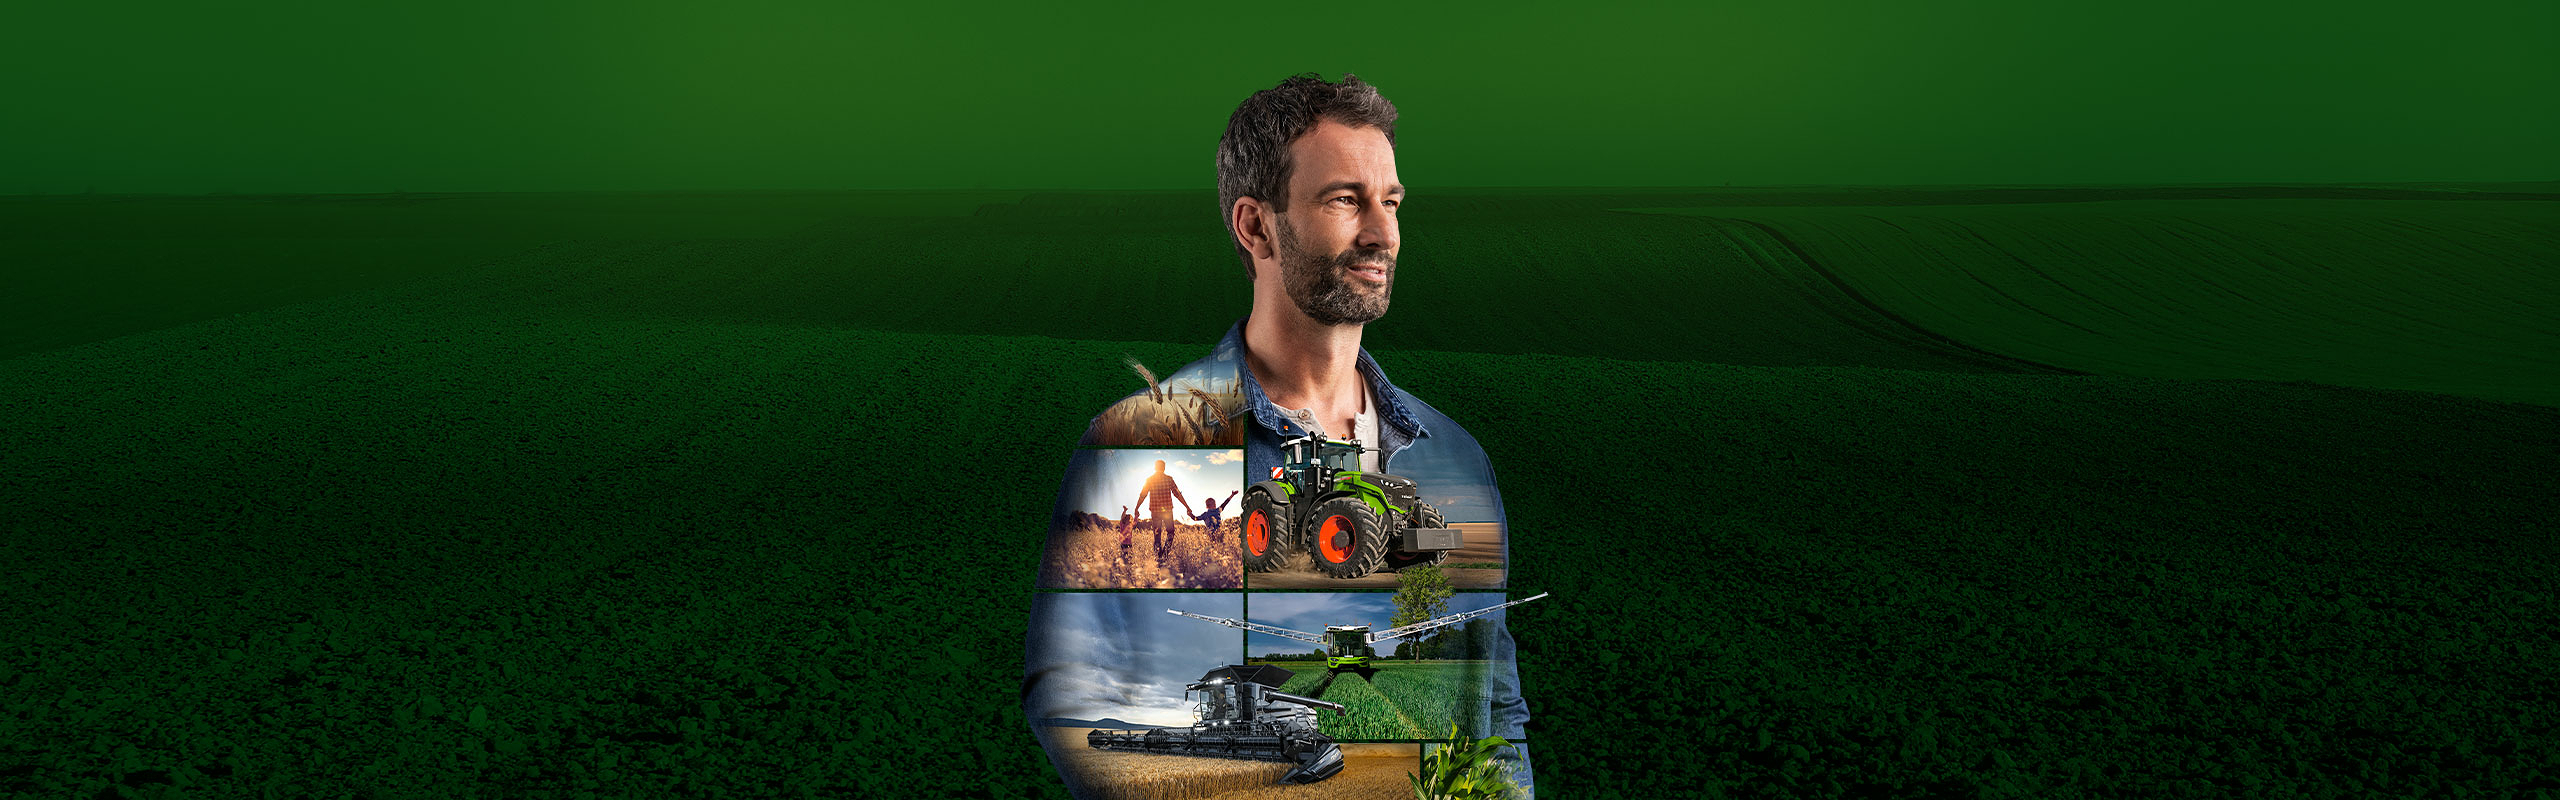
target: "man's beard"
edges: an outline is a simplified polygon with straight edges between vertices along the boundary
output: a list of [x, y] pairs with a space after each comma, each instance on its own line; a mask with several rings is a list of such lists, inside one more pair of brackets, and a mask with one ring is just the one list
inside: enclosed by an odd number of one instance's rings
[[[1395, 255], [1383, 251], [1352, 249], [1331, 257], [1303, 250], [1285, 217], [1280, 217], [1277, 226], [1279, 263], [1286, 293], [1309, 319], [1328, 326], [1366, 323], [1382, 317], [1388, 308], [1394, 275]], [[1355, 266], [1374, 266], [1386, 271], [1386, 280], [1373, 290], [1344, 276], [1346, 270]]]

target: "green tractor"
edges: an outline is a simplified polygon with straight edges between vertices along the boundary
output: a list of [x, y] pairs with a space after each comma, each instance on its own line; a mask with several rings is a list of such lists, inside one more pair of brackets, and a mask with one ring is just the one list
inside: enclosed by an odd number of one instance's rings
[[1365, 679], [1375, 673], [1369, 665], [1377, 656], [1369, 638], [1370, 628], [1364, 625], [1352, 626], [1327, 626], [1325, 633], [1327, 652], [1327, 666], [1329, 671], [1360, 671]]
[[1443, 563], [1449, 552], [1464, 545], [1462, 532], [1447, 526], [1439, 511], [1420, 501], [1413, 480], [1383, 473], [1360, 470], [1361, 443], [1313, 436], [1289, 440], [1282, 445], [1283, 464], [1274, 468], [1269, 478], [1245, 489], [1241, 522], [1246, 570], [1265, 573], [1287, 566], [1301, 553], [1309, 556], [1315, 569], [1332, 578], [1360, 578], [1382, 569], [1391, 571]]

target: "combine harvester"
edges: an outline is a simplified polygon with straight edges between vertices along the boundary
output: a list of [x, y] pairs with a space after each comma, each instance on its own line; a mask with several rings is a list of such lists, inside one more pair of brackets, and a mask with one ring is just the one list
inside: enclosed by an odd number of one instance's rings
[[1294, 673], [1269, 665], [1232, 665], [1213, 669], [1185, 688], [1187, 699], [1197, 692], [1196, 723], [1188, 728], [1161, 728], [1142, 730], [1096, 730], [1088, 733], [1088, 746], [1098, 749], [1163, 754], [1288, 762], [1296, 765], [1278, 779], [1281, 784], [1307, 784], [1325, 780], [1345, 768], [1340, 749], [1330, 738], [1318, 732], [1317, 707], [1348, 715], [1346, 706], [1277, 691]]

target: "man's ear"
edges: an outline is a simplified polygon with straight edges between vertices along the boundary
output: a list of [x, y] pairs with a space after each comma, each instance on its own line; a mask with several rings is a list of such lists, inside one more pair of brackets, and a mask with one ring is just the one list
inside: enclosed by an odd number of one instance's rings
[[1274, 216], [1270, 207], [1251, 195], [1238, 198], [1230, 210], [1230, 222], [1236, 241], [1256, 261], [1276, 259]]

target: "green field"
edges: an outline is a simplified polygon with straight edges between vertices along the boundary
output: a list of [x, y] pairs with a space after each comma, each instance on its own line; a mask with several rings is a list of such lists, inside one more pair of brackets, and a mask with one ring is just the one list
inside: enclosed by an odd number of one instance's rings
[[1483, 662], [1380, 660], [1372, 663], [1378, 671], [1370, 680], [1351, 674], [1328, 675], [1320, 662], [1282, 662], [1296, 673], [1280, 690], [1344, 705], [1349, 714], [1324, 711], [1319, 717], [1322, 732], [1339, 740], [1426, 740], [1445, 736], [1452, 723], [1470, 731], [1481, 724], [1483, 698], [1471, 695]]
[[[1200, 355], [1242, 310], [1246, 290], [1197, 193], [869, 195], [0, 198], [8, 339], [0, 342], [0, 560], [0, 794], [43, 796], [781, 795], [1064, 796], [1017, 706], [1024, 626], [1057, 481], [1088, 418], [1133, 387], [1120, 356], [1174, 365]], [[1509, 612], [1547, 796], [2387, 796], [2558, 792], [2560, 579], [2553, 537], [2560, 408], [2553, 407], [2550, 186], [2495, 187], [1503, 191], [1415, 196], [1395, 309], [1368, 340], [1397, 382], [1465, 424], [1495, 462], [1510, 515], [1512, 587], [1555, 596]]]
[[1659, 213], [1706, 218], [1717, 236], [1785, 248], [1771, 260], [1820, 266], [1845, 289], [1917, 326], [2001, 354], [2092, 373], [2165, 377], [2274, 379], [2422, 390], [2560, 405], [2560, 326], [2551, 316], [2560, 278], [2560, 204], [2545, 200], [2252, 200], [2216, 199], [1891, 207], [1750, 207], [1655, 209]]

